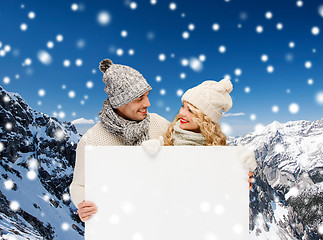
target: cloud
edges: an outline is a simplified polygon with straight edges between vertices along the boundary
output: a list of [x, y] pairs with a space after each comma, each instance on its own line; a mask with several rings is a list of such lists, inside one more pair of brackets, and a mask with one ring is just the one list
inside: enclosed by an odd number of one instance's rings
[[227, 113], [229, 114], [224, 114], [223, 117], [227, 117], [236, 116], [242, 116], [246, 114], [244, 113]]
[[72, 124], [95, 124], [94, 120], [91, 119], [89, 120], [83, 118], [79, 118], [79, 119], [74, 120], [73, 119]]

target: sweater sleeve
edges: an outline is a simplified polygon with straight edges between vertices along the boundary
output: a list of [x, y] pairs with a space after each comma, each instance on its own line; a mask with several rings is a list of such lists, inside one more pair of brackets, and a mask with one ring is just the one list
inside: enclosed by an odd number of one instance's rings
[[170, 124], [170, 122], [164, 118], [155, 113], [150, 113], [151, 117], [151, 125], [149, 131], [151, 140], [152, 139], [159, 139], [159, 137], [164, 135], [166, 132]]
[[74, 170], [73, 180], [70, 186], [70, 190], [71, 198], [75, 206], [77, 207], [79, 203], [85, 200], [85, 187], [84, 178], [85, 172], [84, 174], [85, 154], [85, 136], [83, 136], [80, 140], [77, 147], [76, 152], [76, 158]]

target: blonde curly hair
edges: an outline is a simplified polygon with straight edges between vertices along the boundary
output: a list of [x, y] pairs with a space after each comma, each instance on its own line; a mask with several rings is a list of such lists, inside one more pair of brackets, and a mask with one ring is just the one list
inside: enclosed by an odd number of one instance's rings
[[[226, 137], [222, 132], [219, 125], [211, 121], [211, 119], [207, 116], [200, 110], [191, 104], [187, 102], [189, 108], [192, 112], [192, 119], [200, 128], [201, 134], [205, 137], [206, 143], [205, 145], [207, 146], [226, 145]], [[176, 123], [180, 118], [179, 114], [178, 114], [167, 130], [164, 136], [164, 145], [167, 146], [172, 146], [174, 145], [173, 140], [173, 134], [174, 126]]]

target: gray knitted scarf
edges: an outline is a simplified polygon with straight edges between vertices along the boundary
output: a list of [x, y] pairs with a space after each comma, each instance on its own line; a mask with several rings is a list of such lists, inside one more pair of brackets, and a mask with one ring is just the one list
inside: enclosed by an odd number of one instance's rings
[[149, 128], [150, 118], [149, 113], [144, 120], [138, 122], [134, 121], [127, 120], [119, 116], [113, 109], [108, 99], [106, 99], [103, 104], [103, 109], [100, 111], [99, 116], [104, 127], [107, 131], [124, 139], [124, 144], [130, 146], [141, 145], [142, 141], [149, 140], [149, 136], [148, 132]]
[[205, 138], [201, 133], [197, 133], [192, 131], [186, 130], [181, 129], [179, 126], [179, 122], [178, 120], [174, 126], [173, 136], [173, 140], [174, 146], [190, 145], [191, 146], [204, 146], [206, 143]]

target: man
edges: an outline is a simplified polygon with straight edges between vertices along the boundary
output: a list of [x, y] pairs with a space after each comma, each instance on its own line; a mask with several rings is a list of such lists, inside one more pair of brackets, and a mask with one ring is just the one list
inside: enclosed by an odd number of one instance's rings
[[84, 167], [85, 145], [104, 146], [131, 145], [139, 145], [144, 141], [150, 139], [156, 139], [164, 134], [170, 122], [156, 114], [152, 114], [148, 113], [147, 109], [150, 105], [148, 95], [151, 87], [140, 73], [131, 67], [115, 64], [109, 59], [105, 59], [100, 64], [100, 69], [104, 75], [102, 81], [106, 84], [105, 91], [109, 97], [103, 102], [103, 108], [99, 114], [100, 122], [87, 131], [79, 141], [76, 151], [76, 159], [73, 180], [70, 187], [71, 198], [73, 202], [78, 208], [79, 217], [83, 222], [89, 219], [98, 210], [94, 203], [85, 200], [84, 171]]

